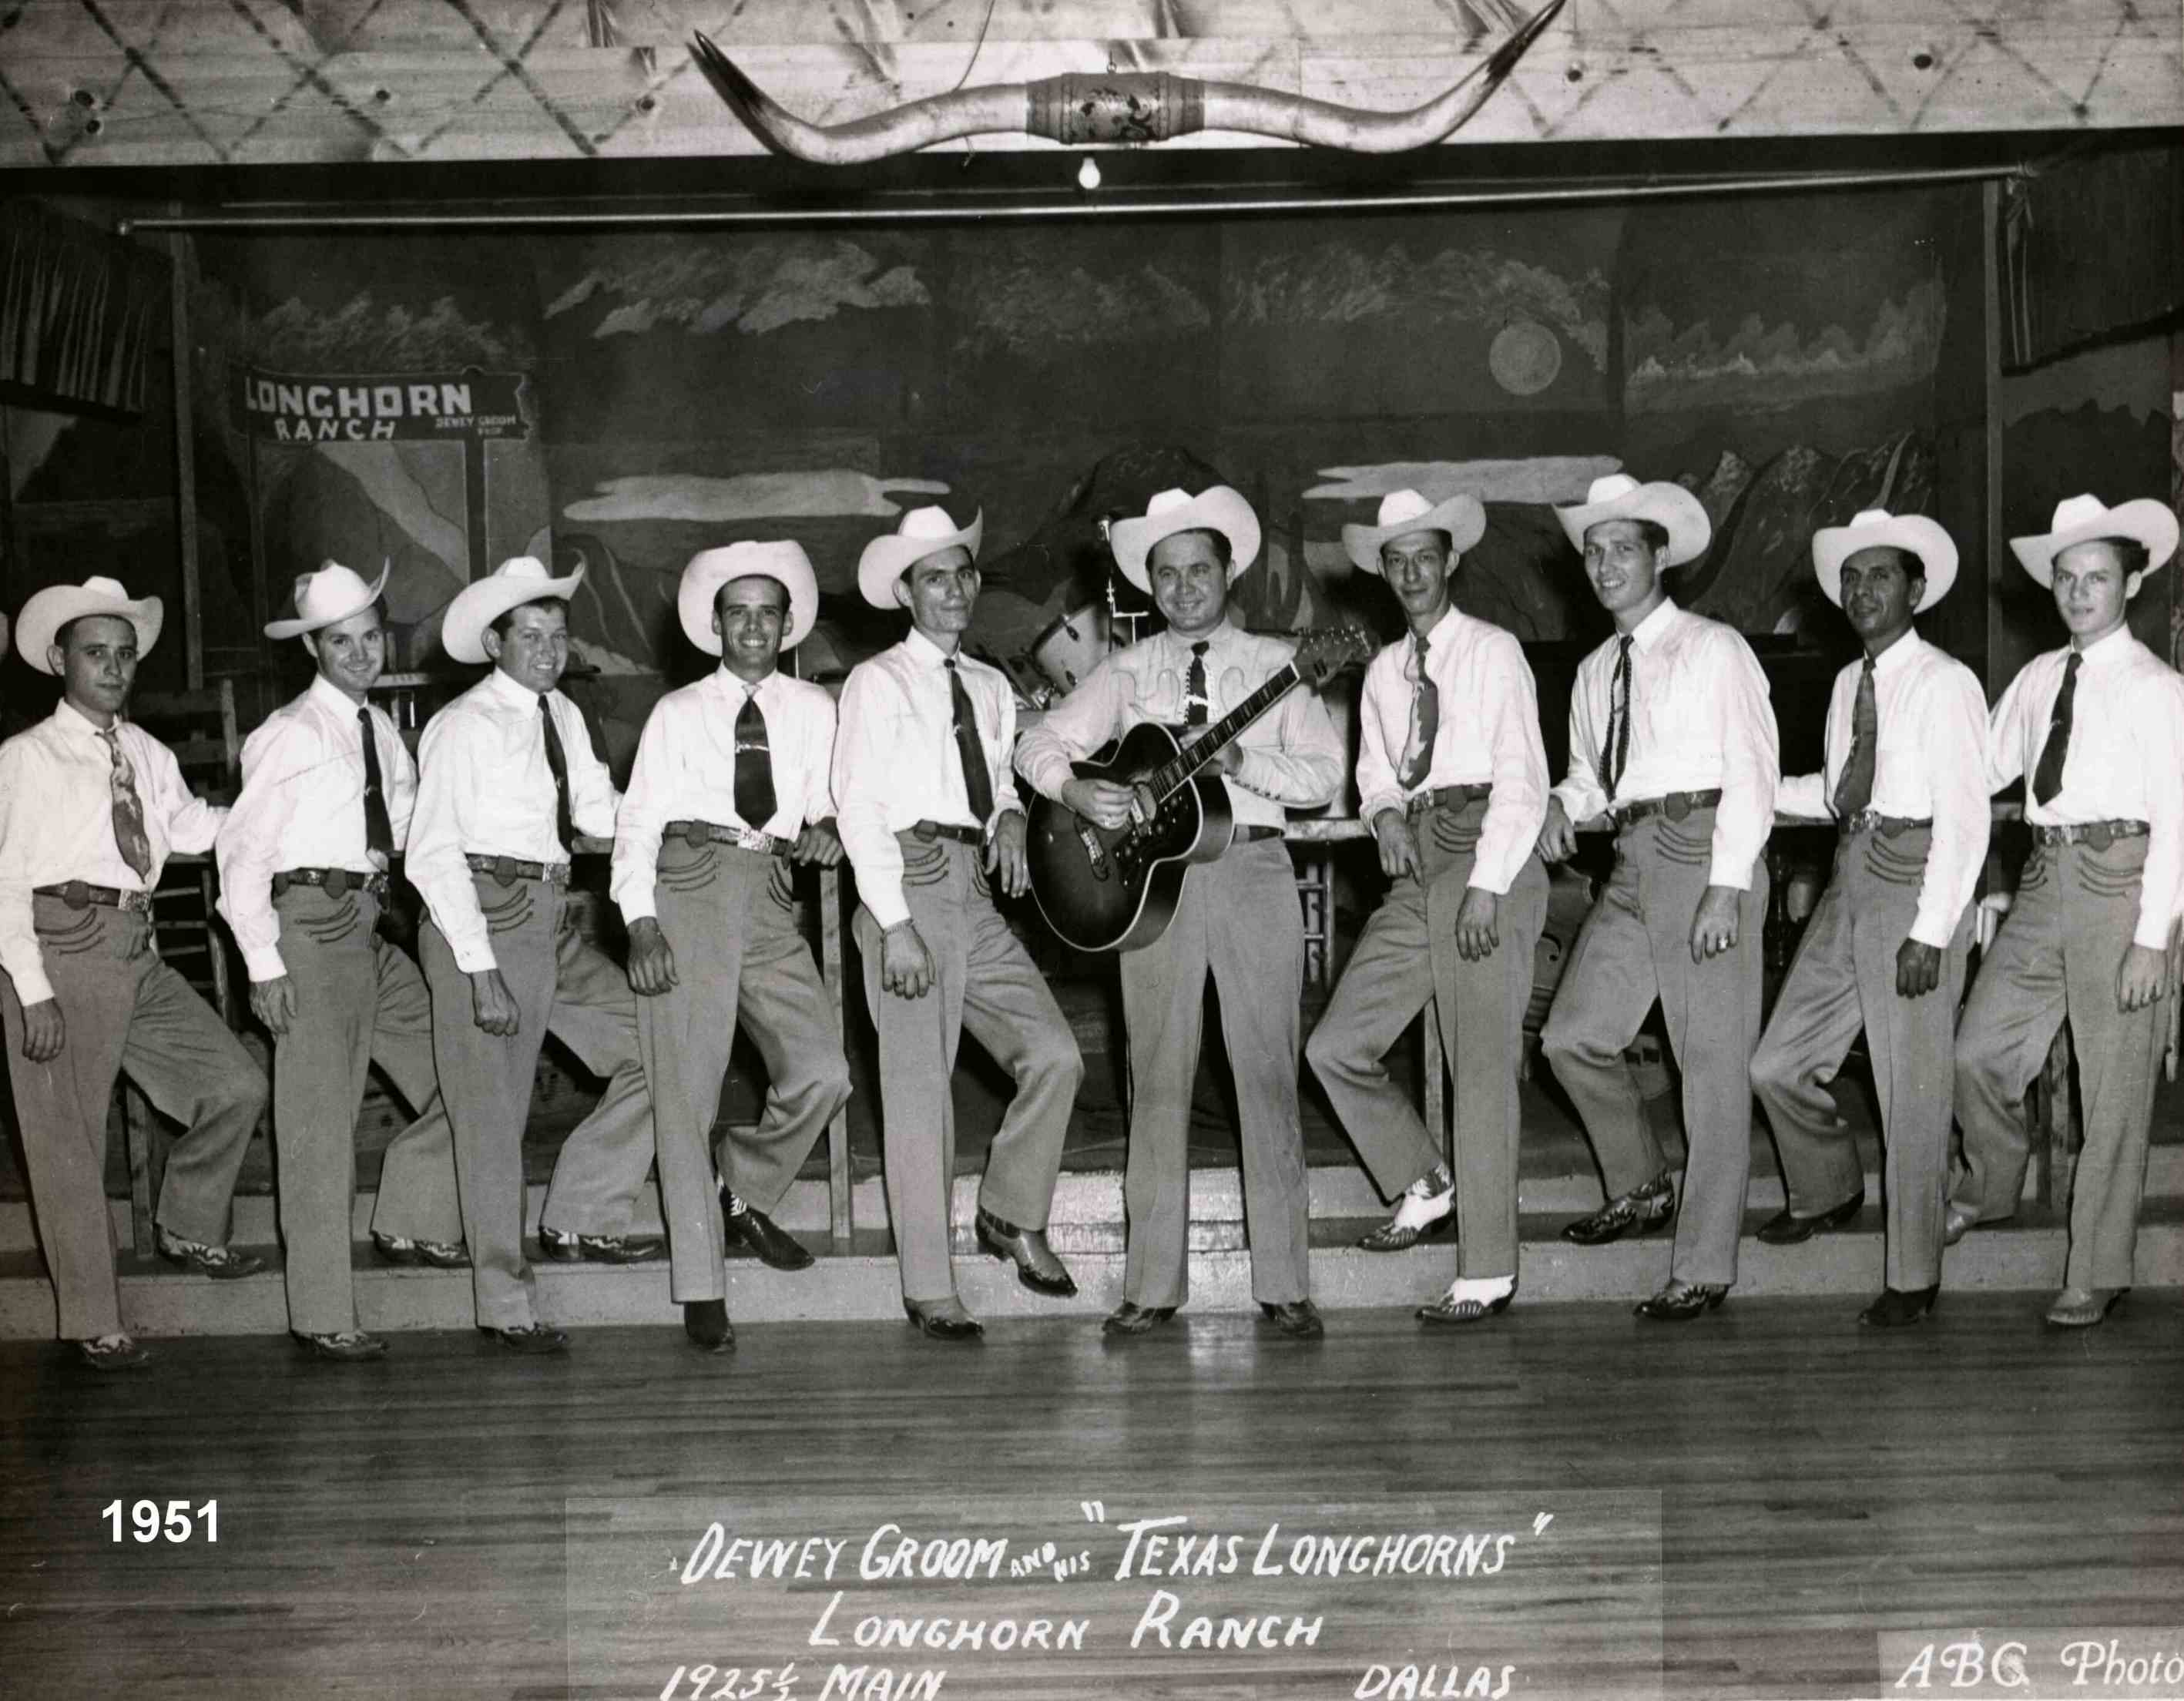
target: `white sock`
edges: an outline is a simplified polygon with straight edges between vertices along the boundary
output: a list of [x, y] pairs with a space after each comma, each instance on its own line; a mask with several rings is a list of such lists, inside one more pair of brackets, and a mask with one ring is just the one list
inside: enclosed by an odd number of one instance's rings
[[1451, 1283], [1445, 1298], [1451, 1305], [1468, 1302], [1486, 1305], [1513, 1294], [1517, 1279], [1512, 1275], [1497, 1278], [1458, 1278]]

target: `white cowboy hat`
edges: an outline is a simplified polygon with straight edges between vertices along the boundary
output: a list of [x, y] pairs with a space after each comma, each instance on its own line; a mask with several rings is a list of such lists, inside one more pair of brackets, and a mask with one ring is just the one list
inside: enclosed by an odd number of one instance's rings
[[504, 612], [526, 603], [550, 599], [567, 600], [585, 576], [582, 564], [566, 577], [554, 578], [547, 566], [534, 557], [519, 555], [503, 563], [492, 575], [467, 585], [447, 606], [443, 620], [443, 647], [453, 661], [474, 663], [488, 661], [482, 639], [487, 628]]
[[683, 633], [694, 646], [706, 654], [717, 656], [722, 653], [722, 638], [713, 624], [716, 594], [726, 583], [752, 576], [772, 577], [784, 586], [789, 603], [780, 648], [793, 649], [809, 633], [816, 618], [818, 593], [813, 566], [800, 544], [786, 539], [769, 542], [744, 541], [703, 551], [693, 557], [682, 575], [677, 605]]
[[1940, 601], [1954, 583], [1958, 566], [1958, 550], [1943, 527], [1925, 516], [1894, 516], [1877, 508], [1856, 513], [1846, 526], [1820, 528], [1814, 534], [1811, 547], [1815, 574], [1825, 596], [1839, 606], [1841, 603], [1841, 572], [1848, 558], [1864, 549], [1891, 546], [1914, 555], [1920, 563], [1925, 588], [1914, 613], [1921, 612]]
[[1231, 584], [1256, 559], [1262, 543], [1261, 524], [1247, 500], [1233, 488], [1217, 484], [1195, 496], [1176, 488], [1152, 495], [1144, 517], [1117, 520], [1110, 528], [1109, 544], [1118, 566], [1128, 581], [1150, 595], [1147, 557], [1160, 540], [1180, 532], [1200, 529], [1217, 531], [1226, 538], [1232, 549], [1226, 577]]
[[894, 533], [877, 537], [866, 544], [857, 568], [860, 589], [869, 605], [890, 611], [900, 606], [894, 592], [904, 572], [917, 560], [956, 545], [966, 548], [976, 560], [983, 534], [982, 510], [967, 527], [959, 529], [945, 510], [936, 505], [916, 508], [905, 514]]
[[1379, 554], [1383, 544], [1393, 538], [1421, 531], [1440, 530], [1449, 537], [1451, 550], [1458, 556], [1478, 542], [1485, 529], [1485, 519], [1481, 502], [1468, 494], [1457, 494], [1435, 505], [1413, 489], [1401, 489], [1387, 494], [1380, 502], [1375, 525], [1346, 524], [1341, 530], [1342, 543], [1352, 562], [1362, 571], [1379, 576], [1383, 572]]
[[2052, 588], [2054, 556], [2075, 544], [2102, 538], [2121, 538], [2138, 542], [2148, 549], [2148, 572], [2163, 567], [2176, 552], [2179, 541], [2179, 521], [2169, 505], [2154, 499], [2131, 499], [2112, 510], [2090, 494], [2069, 497], [2055, 507], [2048, 533], [2010, 538], [2011, 548], [2029, 575], [2043, 586]]
[[154, 646], [162, 629], [164, 616], [162, 600], [153, 595], [131, 600], [119, 581], [96, 575], [79, 585], [57, 585], [38, 591], [26, 601], [17, 619], [17, 647], [25, 662], [38, 672], [53, 673], [47, 655], [58, 633], [70, 622], [86, 615], [108, 615], [126, 619], [136, 630], [140, 658]]
[[1591, 482], [1585, 503], [1555, 510], [1574, 548], [1583, 555], [1586, 531], [1596, 523], [1612, 519], [1651, 520], [1668, 531], [1669, 541], [1661, 565], [1669, 568], [1686, 563], [1703, 555], [1711, 539], [1711, 523], [1699, 499], [1679, 484], [1665, 482], [1641, 482], [1625, 473], [1613, 473]]
[[272, 621], [263, 628], [265, 637], [283, 640], [326, 627], [369, 609], [376, 602], [391, 571], [391, 561], [384, 565], [378, 579], [368, 585], [349, 567], [329, 559], [316, 572], [297, 576], [292, 585], [297, 618]]

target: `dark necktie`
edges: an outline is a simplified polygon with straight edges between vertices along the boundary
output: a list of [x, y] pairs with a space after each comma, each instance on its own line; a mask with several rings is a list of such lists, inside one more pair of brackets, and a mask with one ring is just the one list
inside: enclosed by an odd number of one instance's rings
[[777, 804], [765, 716], [754, 694], [747, 696], [735, 722], [734, 807], [746, 828], [763, 831], [776, 812]]
[[141, 879], [148, 878], [152, 856], [140, 799], [135, 786], [133, 767], [118, 741], [119, 722], [98, 733], [109, 746], [111, 765], [109, 779], [113, 832], [120, 855]]
[[1210, 641], [1200, 640], [1190, 644], [1192, 655], [1186, 681], [1185, 725], [1206, 725], [1210, 716], [1207, 676], [1205, 660]]
[[1411, 666], [1415, 677], [1410, 727], [1398, 775], [1399, 782], [1407, 789], [1414, 789], [1425, 781], [1431, 768], [1434, 744], [1438, 725], [1438, 688], [1427, 672], [1427, 641], [1424, 636], [1414, 634]]
[[994, 807], [991, 777], [980, 738], [974, 707], [959, 671], [956, 659], [951, 655], [946, 661], [953, 712], [953, 729], [970, 807], [981, 828], [990, 820]]
[[2081, 653], [2073, 649], [2066, 663], [2063, 683], [2053, 708], [2049, 728], [2033, 778], [2032, 794], [2036, 801], [2045, 806], [2060, 792], [2073, 721], [2075, 690], [2081, 661]]
[[362, 745], [365, 779], [364, 804], [367, 849], [383, 868], [390, 863], [394, 851], [391, 822], [383, 793], [382, 775], [376, 747], [373, 725], [368, 706], [359, 706], [358, 712]]
[[1875, 783], [1877, 756], [1877, 708], [1874, 659], [1868, 657], [1862, 670], [1854, 704], [1852, 748], [1838, 782], [1833, 806], [1838, 817], [1846, 820], [1864, 811], [1870, 804]]
[[556, 788], [556, 833], [565, 856], [570, 850], [576, 836], [571, 810], [568, 775], [566, 752], [552, 713], [549, 695], [541, 694], [538, 700], [542, 719], [546, 759]]
[[1619, 782], [1627, 771], [1630, 731], [1630, 702], [1632, 637], [1626, 633], [1620, 638], [1618, 659], [1611, 684], [1611, 717], [1606, 756], [1606, 791], [1611, 801], [1614, 799]]

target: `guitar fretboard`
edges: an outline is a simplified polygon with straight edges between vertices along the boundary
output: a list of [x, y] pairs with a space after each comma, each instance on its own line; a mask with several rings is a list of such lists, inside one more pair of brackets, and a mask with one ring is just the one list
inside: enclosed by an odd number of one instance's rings
[[1146, 777], [1145, 783], [1153, 789], [1156, 803], [1163, 803], [1212, 761], [1246, 728], [1301, 681], [1294, 662], [1284, 665], [1190, 746]]

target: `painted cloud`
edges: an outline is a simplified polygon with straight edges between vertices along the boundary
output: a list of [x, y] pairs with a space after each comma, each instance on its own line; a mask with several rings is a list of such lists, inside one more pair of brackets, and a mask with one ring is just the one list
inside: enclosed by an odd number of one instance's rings
[[1340, 482], [1312, 486], [1305, 492], [1306, 499], [1373, 500], [1400, 489], [1414, 489], [1434, 503], [1464, 493], [1484, 501], [1548, 504], [1582, 501], [1592, 480], [1618, 470], [1622, 461], [1613, 456], [1544, 456], [1521, 460], [1490, 460], [1387, 463], [1367, 466], [1321, 468], [1319, 477]]
[[571, 503], [563, 510], [566, 519], [591, 522], [656, 521], [737, 521], [771, 516], [861, 516], [888, 518], [903, 511], [894, 494], [940, 497], [950, 491], [945, 482], [911, 478], [878, 478], [844, 467], [716, 477], [694, 475], [639, 475], [606, 480], [593, 496]]

